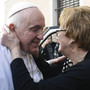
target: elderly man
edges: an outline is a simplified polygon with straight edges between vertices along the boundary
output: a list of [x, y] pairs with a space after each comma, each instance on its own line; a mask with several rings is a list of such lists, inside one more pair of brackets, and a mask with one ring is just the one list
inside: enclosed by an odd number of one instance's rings
[[[41, 40], [43, 39], [43, 32], [42, 30], [45, 25], [45, 22], [44, 17], [40, 10], [34, 5], [30, 3], [26, 2], [21, 2], [15, 5], [15, 6], [11, 8], [8, 14], [8, 19], [6, 25], [12, 32], [16, 33], [16, 34], [20, 41], [20, 45], [22, 57], [27, 68], [31, 77], [33, 78], [35, 82], [39, 82], [40, 80], [44, 78], [45, 79], [50, 77], [50, 75], [49, 73], [53, 71], [52, 70], [48, 68], [48, 69], [46, 68], [50, 65], [49, 64], [44, 62], [44, 65], [43, 62], [44, 60], [39, 57], [40, 58], [36, 60], [36, 63], [34, 59], [35, 59], [38, 52], [38, 49], [40, 41]], [[3, 46], [0, 43], [0, 59], [1, 57], [0, 64], [0, 90], [14, 90], [12, 78], [10, 67], [10, 64], [12, 60], [11, 53], [9, 49], [7, 47]], [[41, 61], [42, 64], [38, 63], [38, 60]], [[52, 73], [50, 74], [54, 75]], [[34, 56], [35, 58], [32, 57]], [[43, 66], [44, 68], [41, 67]], [[36, 64], [37, 62], [37, 66]]]
[[[8, 14], [8, 18], [6, 26], [12, 31], [15, 32], [18, 37], [19, 38], [22, 51], [21, 50], [22, 56], [22, 57], [24, 60], [25, 64], [29, 71], [31, 76], [34, 80], [36, 82], [37, 82], [42, 79], [43, 79], [43, 76], [41, 72], [36, 65], [34, 60], [33, 59], [32, 55], [33, 55], [38, 51], [38, 47], [41, 39], [42, 41], [43, 37], [43, 32], [42, 30], [45, 25], [45, 22], [44, 17], [40, 10], [34, 5], [30, 3], [26, 2], [21, 2], [23, 3], [19, 3], [15, 5], [15, 6], [11, 8]], [[13, 85], [11, 72], [10, 67], [10, 62], [12, 61], [11, 54], [10, 50], [9, 49], [5, 47], [0, 44], [0, 58], [3, 60], [0, 60], [0, 74], [1, 72], [0, 77], [0, 90], [14, 90]]]

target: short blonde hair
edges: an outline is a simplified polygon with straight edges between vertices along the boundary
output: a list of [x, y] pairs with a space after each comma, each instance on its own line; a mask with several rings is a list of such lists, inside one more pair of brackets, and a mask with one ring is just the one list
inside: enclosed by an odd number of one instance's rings
[[81, 7], [76, 7], [66, 8], [62, 11], [59, 19], [60, 27], [66, 30], [66, 36], [69, 38], [73, 38], [77, 43], [79, 48], [81, 48], [88, 51], [90, 50], [90, 7], [86, 6], [79, 6]]

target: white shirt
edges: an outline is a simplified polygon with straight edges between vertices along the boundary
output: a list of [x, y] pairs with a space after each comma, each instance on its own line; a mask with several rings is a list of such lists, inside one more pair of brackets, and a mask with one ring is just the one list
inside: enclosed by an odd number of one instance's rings
[[[1, 41], [0, 44], [0, 90], [14, 90], [13, 84], [11, 71], [10, 66], [10, 64], [12, 60], [12, 58], [10, 50], [4, 46], [1, 45]], [[28, 55], [24, 53], [22, 53], [23, 57], [22, 57], [24, 60], [26, 66], [31, 76], [34, 80], [36, 82], [37, 82], [42, 79], [43, 79], [42, 73], [40, 71], [36, 65], [35, 61], [34, 61], [32, 56], [28, 54]]]

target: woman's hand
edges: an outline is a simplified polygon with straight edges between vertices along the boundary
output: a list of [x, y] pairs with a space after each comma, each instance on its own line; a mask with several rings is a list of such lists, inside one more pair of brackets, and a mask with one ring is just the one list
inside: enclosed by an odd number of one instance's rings
[[11, 31], [9, 33], [4, 29], [3, 28], [1, 41], [2, 45], [3, 45], [7, 47], [11, 50], [16, 47], [18, 47], [20, 43], [19, 40], [16, 35], [15, 32]]
[[60, 57], [59, 57], [55, 59], [48, 60], [47, 62], [50, 64], [58, 63], [60, 61], [65, 59], [66, 57], [67, 56], [62, 56]]
[[3, 43], [1, 44], [7, 47], [11, 50], [12, 56], [13, 59], [18, 58], [22, 57], [21, 56], [20, 49], [20, 42], [15, 33], [16, 32], [11, 31], [8, 33], [4, 28], [2, 31], [1, 43]]

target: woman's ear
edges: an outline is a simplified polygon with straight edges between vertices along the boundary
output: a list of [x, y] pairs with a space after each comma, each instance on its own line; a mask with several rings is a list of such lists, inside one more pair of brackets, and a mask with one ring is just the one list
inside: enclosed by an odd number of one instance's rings
[[15, 25], [14, 24], [11, 24], [10, 23], [9, 28], [11, 31], [15, 31]]
[[69, 42], [69, 47], [72, 48], [74, 47], [75, 41], [76, 40], [71, 39]]
[[71, 39], [69, 43], [70, 44], [72, 44], [76, 41], [73, 39]]
[[69, 44], [69, 46], [73, 52], [77, 52], [76, 51], [78, 47], [78, 45], [76, 41], [72, 39]]

